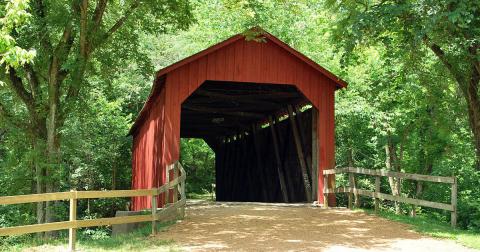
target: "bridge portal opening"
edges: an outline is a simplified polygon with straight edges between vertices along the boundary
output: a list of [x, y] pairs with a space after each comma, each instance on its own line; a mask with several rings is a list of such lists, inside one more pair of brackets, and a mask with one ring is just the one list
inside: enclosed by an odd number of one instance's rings
[[180, 137], [184, 139], [197, 138], [203, 139], [215, 153], [215, 195], [217, 201], [268, 202], [310, 202], [317, 198], [317, 168], [317, 157], [311, 153], [318, 153], [316, 144], [318, 111], [294, 85], [214, 81], [206, 81], [181, 104], [181, 118]]

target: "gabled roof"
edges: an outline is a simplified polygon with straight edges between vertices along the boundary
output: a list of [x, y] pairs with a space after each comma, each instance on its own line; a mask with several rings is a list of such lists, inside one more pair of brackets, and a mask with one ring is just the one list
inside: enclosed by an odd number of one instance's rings
[[160, 92], [161, 88], [165, 81], [165, 76], [170, 72], [185, 65], [233, 43], [241, 39], [247, 39], [246, 33], [251, 33], [256, 34], [254, 38], [265, 39], [274, 43], [316, 70], [334, 82], [338, 88], [343, 88], [347, 86], [346, 82], [332, 73], [315, 62], [277, 38], [259, 27], [254, 27], [243, 33], [238, 34], [227, 39], [206, 49], [177, 62], [158, 71], [150, 94], [142, 109], [136, 119], [129, 132], [129, 135], [133, 134], [143, 120], [147, 115], [149, 110], [152, 105], [154, 97]]
[[[249, 32], [253, 32], [260, 35], [259, 37], [267, 39], [272, 42], [291, 53], [293, 55], [323, 74], [330, 79], [336, 83], [338, 88], [343, 88], [347, 86], [347, 83], [343, 80], [329, 71], [312, 60], [269, 33], [262, 29], [263, 28], [255, 27], [246, 31]], [[156, 75], [157, 78], [170, 72], [180, 67], [196, 60], [202, 57], [231, 44], [241, 39], [246, 39], [245, 33], [241, 33], [231, 37], [230, 38], [201, 51], [184, 59], [177, 62], [158, 71]]]

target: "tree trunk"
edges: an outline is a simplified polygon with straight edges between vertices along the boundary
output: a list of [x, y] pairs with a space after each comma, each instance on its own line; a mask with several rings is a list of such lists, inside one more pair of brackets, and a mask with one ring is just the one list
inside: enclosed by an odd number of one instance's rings
[[434, 43], [430, 43], [428, 37], [424, 37], [427, 44], [432, 51], [440, 60], [443, 64], [453, 76], [463, 94], [467, 104], [468, 117], [470, 126], [474, 139], [476, 158], [476, 169], [480, 171], [480, 101], [478, 91], [478, 87], [480, 80], [480, 61], [479, 63], [477, 52], [480, 47], [480, 44], [474, 44], [469, 47], [467, 61], [470, 65], [470, 70], [467, 74], [461, 67], [456, 64], [452, 64], [440, 46]]
[[112, 187], [111, 185], [112, 190], [116, 190], [116, 177], [117, 171], [116, 164], [113, 164], [112, 171]]
[[[45, 192], [44, 189], [43, 179], [44, 171], [37, 158], [37, 152], [42, 150], [38, 149], [37, 141], [37, 137], [35, 136], [35, 132], [33, 132], [32, 137], [32, 149], [33, 153], [34, 153], [32, 162], [35, 175], [35, 193], [37, 194], [41, 194]], [[38, 202], [36, 205], [36, 212], [37, 224], [41, 224], [45, 223], [45, 202]], [[37, 237], [39, 238], [43, 238], [44, 234], [42, 231], [41, 233], [37, 233]]]
[[[385, 162], [387, 169], [393, 171], [398, 171], [400, 167], [399, 163], [397, 165], [398, 160], [396, 158], [396, 152], [395, 147], [390, 136], [387, 136], [387, 143], [385, 146], [386, 158], [386, 162]], [[398, 178], [389, 177], [388, 179], [389, 183], [392, 193], [392, 195], [396, 196], [400, 195], [401, 187], [400, 179]], [[396, 214], [400, 214], [401, 212], [400, 206], [398, 202], [395, 202], [395, 210]]]
[[480, 171], [480, 101], [478, 93], [478, 88], [479, 78], [478, 74], [474, 74], [474, 75], [469, 82], [467, 88], [463, 90], [464, 95], [467, 103], [469, 123], [473, 134], [475, 147], [476, 157], [476, 169]]
[[[49, 83], [49, 111], [48, 116], [46, 121], [47, 143], [47, 161], [48, 163], [46, 171], [46, 178], [49, 178], [45, 181], [46, 185], [46, 192], [48, 193], [57, 191], [56, 184], [56, 172], [58, 168], [60, 162], [59, 153], [59, 144], [58, 139], [59, 137], [57, 128], [58, 126], [58, 114], [59, 96], [57, 84], [55, 79], [52, 81], [55, 83]], [[46, 202], [46, 209], [45, 220], [47, 223], [54, 222], [56, 218], [55, 217], [53, 202]], [[55, 236], [57, 232], [47, 232], [46, 236], [48, 237]]]
[[[417, 199], [421, 197], [421, 195], [423, 192], [423, 182], [421, 181], [416, 181], [416, 191], [415, 196]], [[416, 215], [417, 205], [412, 205], [411, 213], [411, 217], [416, 217]]]
[[[350, 146], [349, 145], [347, 152], [347, 158], [348, 166], [351, 167], [355, 167], [355, 165], [353, 155], [353, 148]], [[354, 193], [354, 206], [357, 208], [359, 208], [361, 204], [361, 199], [357, 193]], [[352, 182], [356, 183], [355, 180]]]

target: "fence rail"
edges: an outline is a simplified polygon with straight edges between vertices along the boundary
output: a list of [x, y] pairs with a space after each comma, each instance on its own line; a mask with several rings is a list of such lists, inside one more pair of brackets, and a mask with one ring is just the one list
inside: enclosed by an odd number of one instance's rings
[[[145, 222], [152, 222], [152, 233], [156, 234], [156, 222], [174, 214], [180, 214], [183, 218], [184, 212], [184, 208], [186, 203], [185, 186], [186, 173], [179, 161], [167, 166], [167, 174], [173, 169], [174, 179], [170, 181], [168, 174], [167, 177], [167, 183], [158, 188], [147, 189], [129, 190], [95, 191], [76, 191], [52, 193], [11, 196], [0, 197], [0, 205], [5, 205], [65, 200], [70, 200], [69, 215], [69, 221], [56, 222], [50, 223], [28, 225], [12, 227], [0, 228], [0, 236], [5, 236], [61, 230], [69, 229], [69, 250], [74, 252], [76, 239], [76, 229], [81, 228], [99, 226]], [[125, 197], [137, 197], [139, 196], [149, 196], [152, 204], [151, 212], [147, 212], [142, 215], [102, 218], [87, 220], [77, 220], [77, 200], [82, 199], [108, 198]], [[167, 203], [170, 199], [169, 194], [173, 192], [172, 202], [166, 204], [165, 208], [157, 209], [157, 198], [162, 193], [166, 194]]]
[[[362, 195], [374, 198], [375, 212], [378, 212], [379, 208], [379, 200], [387, 200], [433, 208], [445, 210], [451, 212], [451, 223], [452, 227], [456, 227], [457, 213], [457, 182], [456, 177], [447, 177], [416, 174], [367, 169], [351, 167], [339, 168], [324, 171], [324, 198], [325, 206], [328, 207], [328, 194], [333, 193], [348, 193], [348, 207], [352, 209], [352, 196]], [[398, 195], [385, 194], [380, 191], [380, 177], [392, 177], [400, 179], [407, 179], [421, 181], [451, 184], [451, 203], [449, 204], [442, 203], [406, 197]], [[356, 188], [355, 178], [354, 174], [358, 174], [375, 176], [375, 190], [373, 191]], [[329, 188], [328, 181], [328, 177], [332, 175], [340, 173], [345, 173], [349, 174], [349, 183], [347, 187], [340, 187], [333, 189]]]

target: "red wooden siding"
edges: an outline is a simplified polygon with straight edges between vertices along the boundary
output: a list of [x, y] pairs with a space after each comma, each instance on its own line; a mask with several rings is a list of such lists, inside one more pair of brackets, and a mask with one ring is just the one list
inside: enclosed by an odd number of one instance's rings
[[[150, 98], [153, 102], [144, 108], [146, 114], [133, 133], [134, 138], [133, 155], [133, 180], [132, 185], [133, 189], [157, 187], [165, 182], [165, 169], [167, 165], [179, 159], [181, 103], [206, 80], [219, 81], [246, 82], [277, 84], [291, 84], [296, 86], [311, 102], [319, 110], [318, 130], [319, 140], [318, 167], [319, 171], [334, 168], [335, 161], [334, 156], [335, 147], [334, 138], [334, 93], [337, 88], [343, 86], [344, 82], [338, 82], [303, 59], [283, 47], [272, 38], [268, 37], [266, 42], [247, 41], [243, 39], [239, 39], [232, 41], [222, 47], [217, 46], [200, 57], [194, 59], [188, 58], [179, 66], [175, 64], [165, 70], [160, 70], [159, 75], [167, 77], [158, 95]], [[138, 210], [150, 207], [149, 201], [144, 198], [134, 198], [133, 203], [133, 210]], [[323, 180], [323, 174], [319, 172], [319, 182], [318, 195], [322, 196]], [[161, 206], [165, 203], [163, 198], [158, 201]], [[318, 201], [323, 203], [323, 197], [319, 197]]]

